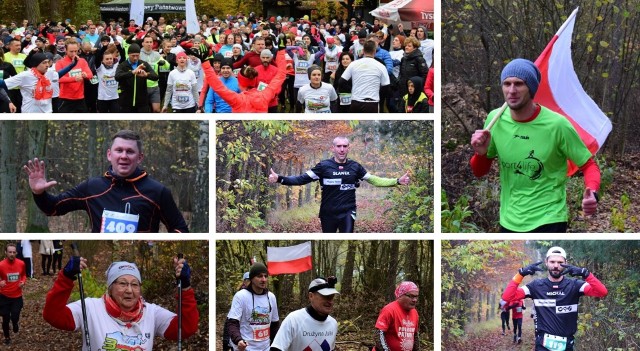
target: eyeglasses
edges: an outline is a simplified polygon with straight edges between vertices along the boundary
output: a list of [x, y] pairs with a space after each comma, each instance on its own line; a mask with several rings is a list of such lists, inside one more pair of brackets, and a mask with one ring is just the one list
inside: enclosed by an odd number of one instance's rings
[[414, 299], [418, 299], [419, 295], [414, 295], [406, 294], [403, 296], [405, 296], [412, 300]]
[[140, 283], [136, 282], [131, 282], [131, 283], [123, 281], [118, 281], [120, 282], [115, 282], [115, 285], [121, 290], [125, 290], [128, 288], [126, 287], [131, 287], [131, 289], [135, 291], [139, 291], [141, 287]]

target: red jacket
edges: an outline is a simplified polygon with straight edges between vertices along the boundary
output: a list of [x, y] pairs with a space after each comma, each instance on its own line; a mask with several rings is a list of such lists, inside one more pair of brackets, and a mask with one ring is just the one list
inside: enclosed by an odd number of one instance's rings
[[261, 91], [254, 88], [240, 93], [233, 92], [226, 87], [223, 82], [219, 79], [208, 61], [201, 64], [205, 74], [205, 79], [215, 92], [231, 106], [233, 113], [242, 112], [268, 112], [269, 103], [277, 96], [286, 77], [286, 68], [285, 53], [282, 49], [276, 56], [277, 75], [276, 73], [268, 87]]
[[23, 261], [17, 258], [12, 262], [7, 259], [0, 261], [0, 280], [5, 282], [5, 286], [0, 288], [0, 294], [10, 298], [17, 298], [22, 296], [22, 288], [20, 285], [26, 283], [26, 276], [25, 265]]
[[[276, 66], [272, 65], [265, 66], [261, 64], [260, 66], [256, 66], [255, 68], [258, 73], [257, 80], [268, 85], [271, 84], [272, 79], [277, 75], [278, 69]], [[278, 95], [281, 90], [281, 86], [278, 86], [278, 91], [274, 97], [269, 103], [269, 107], [278, 106]]]

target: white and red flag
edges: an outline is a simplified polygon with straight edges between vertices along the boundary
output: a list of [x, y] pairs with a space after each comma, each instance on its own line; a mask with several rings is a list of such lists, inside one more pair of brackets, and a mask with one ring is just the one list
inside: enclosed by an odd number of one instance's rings
[[[576, 8], [561, 27], [535, 62], [541, 73], [542, 78], [534, 100], [544, 106], [564, 116], [570, 121], [589, 150], [594, 155], [604, 143], [608, 135], [612, 129], [612, 125], [609, 119], [583, 89], [574, 70], [571, 55], [571, 39], [578, 7]], [[577, 167], [570, 161], [568, 171], [570, 176], [577, 171]]]
[[312, 265], [311, 242], [306, 242], [298, 245], [286, 247], [267, 247], [268, 274], [273, 275], [289, 273], [300, 273], [311, 269]]

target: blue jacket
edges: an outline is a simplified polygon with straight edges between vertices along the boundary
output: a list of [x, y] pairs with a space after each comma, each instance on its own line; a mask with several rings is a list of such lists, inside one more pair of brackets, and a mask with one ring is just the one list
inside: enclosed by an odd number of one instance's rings
[[[214, 109], [216, 113], [231, 113], [232, 111], [231, 107], [216, 93], [209, 87], [205, 101], [205, 113], [214, 113]], [[220, 80], [222, 81], [227, 88], [235, 92], [240, 93], [240, 90], [237, 78], [232, 75], [226, 79], [219, 75]]]
[[376, 53], [374, 57], [379, 59], [383, 61], [387, 69], [389, 75], [392, 75], [393, 67], [393, 62], [391, 57], [388, 51], [379, 47], [378, 47], [376, 51]]

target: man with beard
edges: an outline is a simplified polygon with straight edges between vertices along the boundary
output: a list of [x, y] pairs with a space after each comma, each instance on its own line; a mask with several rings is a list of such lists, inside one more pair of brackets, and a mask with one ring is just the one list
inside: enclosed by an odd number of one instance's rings
[[[545, 261], [548, 271], [548, 277], [536, 279], [522, 287], [518, 287], [526, 275], [533, 275], [538, 271], [544, 271], [539, 266], [542, 261], [521, 268], [508, 284], [502, 296], [503, 300], [512, 302], [528, 298], [533, 299], [533, 305], [537, 316], [535, 334], [535, 351], [559, 350], [574, 351], [574, 335], [577, 331], [578, 307], [580, 297], [587, 296], [603, 298], [608, 294], [607, 288], [587, 269], [566, 264], [567, 255], [564, 249], [560, 247], [551, 247], [547, 252]], [[565, 277], [566, 273], [583, 279], [573, 279]]]
[[233, 349], [237, 351], [259, 351], [268, 350], [270, 345], [279, 329], [279, 314], [275, 295], [267, 289], [268, 271], [264, 264], [257, 262], [252, 265], [249, 272], [250, 285], [234, 294], [231, 307], [224, 327], [228, 331]]
[[337, 281], [336, 277], [328, 277], [327, 279], [321, 278], [314, 279], [310, 284], [308, 290], [309, 306], [290, 313], [283, 322], [276, 336], [270, 349], [271, 351], [322, 350], [335, 350], [335, 345], [338, 329], [337, 321], [330, 315], [333, 311], [334, 307], [334, 297], [340, 293], [334, 288]]
[[[594, 214], [597, 209], [597, 194], [600, 184], [600, 171], [591, 154], [569, 121], [564, 117], [533, 101], [541, 79], [540, 71], [531, 61], [523, 59], [515, 59], [505, 66], [501, 74], [502, 91], [508, 108], [498, 109], [490, 112], [485, 122], [485, 129], [475, 131], [471, 138], [471, 144], [475, 152], [470, 162], [474, 175], [480, 177], [488, 173], [495, 158], [500, 159], [500, 224], [502, 232], [546, 232], [553, 233], [566, 232], [568, 216], [566, 195], [567, 169], [567, 160], [573, 161], [584, 174], [585, 189], [582, 202], [582, 208], [586, 216]], [[498, 121], [490, 132], [488, 128], [493, 118], [499, 114]]]
[[92, 232], [115, 232], [119, 233], [132, 232], [158, 232], [160, 221], [164, 224], [168, 232], [189, 232], [181, 212], [177, 208], [170, 190], [162, 184], [149, 176], [140, 166], [144, 158], [142, 143], [139, 135], [129, 130], [122, 130], [113, 135], [111, 147], [107, 151], [107, 159], [110, 163], [109, 169], [100, 177], [95, 177], [83, 182], [74, 188], [57, 195], [48, 194], [47, 190], [56, 185], [57, 181], [47, 181], [45, 176], [46, 172], [44, 161], [34, 158], [23, 167], [29, 178], [29, 185], [35, 202], [41, 211], [50, 216], [60, 216], [72, 211], [85, 210], [89, 216]]
[[[268, 49], [263, 49], [260, 54], [260, 59], [262, 63], [260, 66], [256, 66], [255, 68], [257, 72], [258, 90], [262, 90], [271, 83], [272, 80], [278, 72], [278, 68], [271, 64], [273, 57], [272, 52]], [[268, 108], [268, 113], [277, 113], [278, 105], [278, 95], [281, 89], [278, 89], [275, 96], [273, 98], [269, 103]]]
[[339, 136], [334, 138], [332, 146], [333, 158], [324, 160], [305, 173], [297, 176], [280, 176], [271, 169], [268, 178], [269, 183], [278, 183], [289, 186], [296, 185], [304, 185], [314, 181], [320, 181], [322, 189], [320, 212], [319, 216], [323, 233], [334, 233], [338, 230], [342, 233], [353, 233], [356, 216], [356, 201], [355, 192], [362, 179], [377, 187], [390, 187], [400, 185], [408, 185], [410, 181], [408, 172], [399, 178], [384, 178], [375, 176], [367, 172], [363, 166], [357, 162], [347, 158], [350, 146], [349, 141], [346, 137]]
[[395, 291], [396, 300], [385, 306], [381, 311], [375, 326], [375, 351], [415, 351], [419, 350], [418, 328], [419, 324], [419, 317], [415, 308], [419, 297], [419, 289], [415, 283], [408, 281], [403, 281], [397, 287]]
[[18, 323], [23, 304], [22, 289], [26, 282], [25, 263], [21, 260], [16, 258], [17, 252], [17, 248], [15, 244], [7, 244], [5, 247], [5, 254], [6, 258], [0, 262], [0, 314], [3, 318], [2, 323], [2, 327], [5, 340], [4, 344], [8, 346], [11, 342], [9, 324], [11, 320], [14, 333], [18, 333], [19, 329]]

